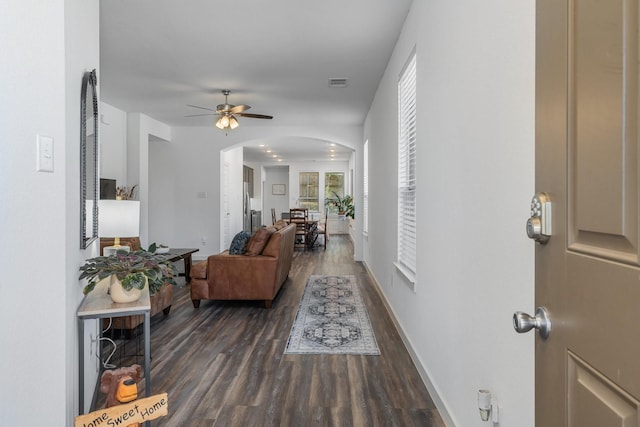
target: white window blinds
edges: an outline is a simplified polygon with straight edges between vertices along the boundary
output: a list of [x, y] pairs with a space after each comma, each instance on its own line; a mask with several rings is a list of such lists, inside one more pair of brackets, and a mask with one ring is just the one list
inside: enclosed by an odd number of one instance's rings
[[398, 264], [414, 275], [416, 271], [416, 178], [415, 174], [416, 154], [416, 56], [414, 52], [401, 74], [398, 86], [399, 128], [398, 152]]
[[364, 142], [363, 157], [363, 233], [368, 234], [368, 216], [369, 194], [369, 186], [368, 179], [369, 181], [368, 152], [368, 140]]

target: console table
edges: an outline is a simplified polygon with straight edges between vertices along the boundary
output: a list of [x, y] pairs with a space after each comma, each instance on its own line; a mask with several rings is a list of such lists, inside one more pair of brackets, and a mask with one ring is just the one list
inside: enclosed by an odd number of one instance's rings
[[120, 317], [132, 315], [144, 314], [144, 366], [145, 396], [149, 397], [151, 393], [150, 370], [150, 299], [148, 287], [145, 287], [139, 300], [129, 303], [124, 304], [120, 303], [114, 303], [106, 292], [106, 288], [98, 286], [91, 292], [85, 296], [77, 311], [78, 325], [79, 351], [79, 414], [84, 414], [84, 321], [88, 319], [98, 319], [114, 317]]

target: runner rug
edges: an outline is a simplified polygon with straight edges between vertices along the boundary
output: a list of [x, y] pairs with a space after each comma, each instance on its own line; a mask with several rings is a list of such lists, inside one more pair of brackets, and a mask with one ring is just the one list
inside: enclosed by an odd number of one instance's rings
[[311, 275], [308, 281], [285, 350], [285, 354], [351, 354], [376, 355], [380, 354], [364, 303], [354, 276], [335, 276]]

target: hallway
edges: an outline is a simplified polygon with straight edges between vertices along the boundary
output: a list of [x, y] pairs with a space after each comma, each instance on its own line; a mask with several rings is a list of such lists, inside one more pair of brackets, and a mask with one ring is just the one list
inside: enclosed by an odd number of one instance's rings
[[[225, 426], [409, 426], [444, 427], [443, 423], [366, 271], [361, 264], [353, 261], [353, 245], [346, 235], [333, 235], [326, 250], [296, 251], [290, 275], [270, 309], [263, 308], [262, 302], [203, 301], [199, 309], [194, 309], [189, 298], [188, 286], [177, 289], [169, 317], [157, 316], [152, 319], [152, 361], [151, 374], [153, 394], [167, 392], [169, 396], [169, 415], [151, 423], [158, 426]], [[312, 274], [347, 274], [356, 275], [381, 352], [381, 356], [331, 355], [282, 355], [307, 279]]]

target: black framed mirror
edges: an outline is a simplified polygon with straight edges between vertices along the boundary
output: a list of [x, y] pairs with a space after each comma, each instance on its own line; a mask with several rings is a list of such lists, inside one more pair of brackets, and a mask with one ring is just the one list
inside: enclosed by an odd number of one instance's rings
[[80, 249], [86, 249], [98, 236], [98, 202], [99, 190], [98, 157], [99, 150], [98, 143], [98, 106], [96, 69], [89, 72], [85, 72], [82, 80], [80, 106], [80, 120], [80, 199]]

